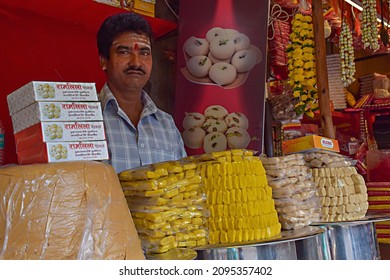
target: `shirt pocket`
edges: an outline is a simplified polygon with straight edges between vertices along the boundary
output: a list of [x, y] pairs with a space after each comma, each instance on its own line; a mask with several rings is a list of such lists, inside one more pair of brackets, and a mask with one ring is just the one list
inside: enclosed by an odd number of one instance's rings
[[152, 154], [153, 153], [152, 157], [154, 162], [171, 161], [176, 159], [174, 151], [170, 150], [160, 149], [151, 149]]

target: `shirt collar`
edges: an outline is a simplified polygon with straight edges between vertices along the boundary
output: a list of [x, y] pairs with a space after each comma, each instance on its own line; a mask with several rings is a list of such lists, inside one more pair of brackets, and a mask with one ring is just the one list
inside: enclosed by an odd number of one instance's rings
[[[141, 98], [143, 102], [144, 106], [141, 116], [141, 118], [148, 115], [152, 115], [153, 114], [158, 119], [160, 118], [160, 114], [158, 114], [158, 108], [146, 92], [143, 90], [141, 94]], [[99, 99], [102, 105], [102, 110], [104, 111], [106, 107], [109, 102], [113, 102], [113, 103], [118, 110], [119, 110], [119, 106], [115, 97], [108, 86], [106, 82], [99, 95]]]

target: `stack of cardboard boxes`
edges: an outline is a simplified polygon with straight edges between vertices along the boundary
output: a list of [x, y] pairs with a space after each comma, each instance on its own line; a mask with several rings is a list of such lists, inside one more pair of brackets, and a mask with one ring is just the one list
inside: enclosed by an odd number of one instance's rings
[[8, 105], [12, 120], [17, 154], [19, 164], [55, 162], [82, 160], [103, 160], [108, 159], [107, 142], [106, 144], [101, 106], [97, 96], [96, 88], [94, 83], [53, 82], [32, 81], [7, 96]]

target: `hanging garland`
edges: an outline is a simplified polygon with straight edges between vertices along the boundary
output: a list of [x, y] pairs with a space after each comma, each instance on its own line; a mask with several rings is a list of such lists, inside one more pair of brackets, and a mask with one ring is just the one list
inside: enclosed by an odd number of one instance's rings
[[363, 0], [362, 3], [363, 7], [362, 16], [362, 40], [365, 49], [370, 47], [374, 51], [378, 50], [380, 46], [378, 42], [377, 16], [376, 0]]
[[318, 96], [316, 84], [317, 83], [316, 74], [314, 42], [314, 36], [312, 18], [310, 15], [304, 15], [300, 13], [296, 13], [292, 21], [292, 31], [290, 35], [290, 42], [286, 49], [288, 60], [289, 82], [293, 90], [293, 97], [299, 100], [295, 106], [295, 110], [298, 116], [304, 114], [310, 117], [314, 117], [314, 113], [318, 108]]
[[341, 26], [339, 46], [341, 62], [342, 80], [344, 87], [348, 87], [355, 79], [354, 74], [355, 76], [356, 69], [354, 59], [355, 59], [353, 45], [353, 40], [352, 33], [351, 29], [348, 24], [347, 19], [344, 15], [343, 17]]

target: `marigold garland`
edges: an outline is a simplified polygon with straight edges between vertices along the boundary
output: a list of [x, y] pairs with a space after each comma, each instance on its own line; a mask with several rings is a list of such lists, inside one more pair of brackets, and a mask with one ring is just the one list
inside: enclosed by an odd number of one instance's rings
[[296, 13], [292, 21], [292, 31], [290, 35], [290, 43], [286, 49], [288, 60], [287, 64], [289, 72], [289, 82], [293, 89], [293, 96], [298, 99], [298, 103], [295, 106], [295, 110], [298, 115], [306, 114], [309, 117], [314, 117], [314, 113], [318, 108], [318, 93], [316, 85], [317, 80], [316, 75], [314, 41], [314, 37], [312, 21], [312, 16]]

